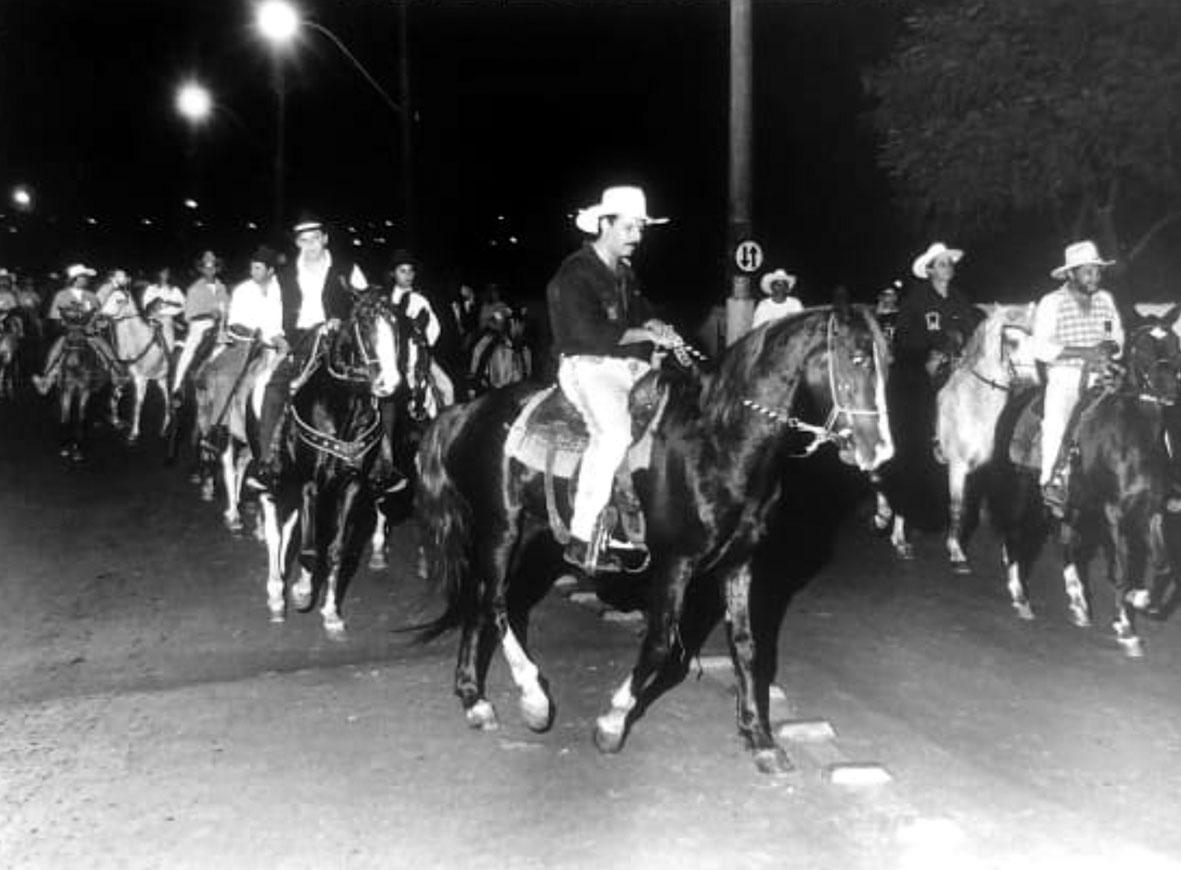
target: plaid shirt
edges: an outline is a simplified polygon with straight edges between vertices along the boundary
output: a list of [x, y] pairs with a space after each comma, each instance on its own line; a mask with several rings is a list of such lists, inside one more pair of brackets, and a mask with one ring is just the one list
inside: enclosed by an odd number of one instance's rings
[[1034, 321], [1034, 353], [1038, 359], [1049, 364], [1081, 368], [1084, 361], [1079, 359], [1057, 360], [1065, 347], [1094, 347], [1105, 341], [1114, 341], [1123, 349], [1124, 333], [1119, 314], [1112, 297], [1106, 290], [1095, 291], [1088, 310], [1084, 310], [1068, 287], [1064, 286], [1048, 294], [1038, 303]]

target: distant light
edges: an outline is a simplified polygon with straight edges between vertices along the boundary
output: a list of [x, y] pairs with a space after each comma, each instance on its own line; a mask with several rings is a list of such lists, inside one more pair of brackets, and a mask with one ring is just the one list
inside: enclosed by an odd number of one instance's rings
[[494, 239], [489, 241], [489, 243], [491, 247], [497, 247], [498, 245], [497, 241]]
[[9, 226], [7, 231], [11, 234], [14, 234], [18, 232], [18, 228], [15, 226]]
[[352, 242], [354, 246], [362, 246], [363, 244], [362, 240], [359, 238], [353, 238]]
[[511, 236], [508, 238], [508, 242], [513, 245], [516, 245], [518, 242], [518, 238], [515, 236]]
[[150, 218], [141, 218], [141, 224], [145, 226], [151, 226], [153, 222]]
[[98, 222], [96, 218], [92, 217], [86, 217], [85, 222], [90, 225], [97, 225]]
[[198, 209], [198, 202], [191, 198], [188, 198], [183, 201], [183, 205], [187, 208], [193, 210]]
[[387, 227], [392, 227], [395, 225], [393, 220], [389, 219], [384, 220], [384, 225]]
[[502, 222], [506, 220], [506, 217], [503, 215], [497, 215], [497, 220]]
[[204, 226], [204, 222], [203, 221], [198, 219], [199, 220], [194, 220], [193, 225], [194, 227], [199, 228], [203, 227]]
[[200, 122], [208, 119], [213, 107], [213, 99], [207, 88], [194, 80], [181, 85], [177, 92], [175, 104], [178, 112], [183, 116], [193, 122]]
[[256, 7], [256, 24], [264, 37], [277, 44], [287, 43], [293, 38], [298, 30], [300, 22], [298, 13], [292, 5], [284, 0], [267, 0]]
[[373, 239], [373, 244], [384, 244], [388, 240], [383, 236], [378, 236]]
[[17, 185], [12, 192], [12, 201], [18, 210], [28, 210], [32, 205], [33, 199], [31, 191], [25, 185]]
[[258, 230], [258, 224], [253, 221], [247, 221], [246, 225], [248, 229], [254, 230]]

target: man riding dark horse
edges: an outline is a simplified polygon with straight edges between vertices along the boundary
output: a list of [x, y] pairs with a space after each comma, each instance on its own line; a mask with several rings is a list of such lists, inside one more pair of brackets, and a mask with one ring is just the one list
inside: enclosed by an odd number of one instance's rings
[[[651, 344], [670, 346], [679, 342], [671, 326], [653, 317], [651, 307], [640, 291], [629, 259], [641, 242], [645, 227], [668, 220], [648, 217], [644, 192], [638, 187], [611, 187], [604, 191], [600, 202], [580, 211], [575, 222], [580, 230], [596, 237], [565, 259], [546, 288], [554, 351], [559, 357], [558, 382], [564, 395], [586, 422], [590, 439], [581, 460], [570, 528], [571, 538], [564, 552], [565, 561], [589, 571], [595, 563], [590, 542], [595, 539], [600, 513], [610, 500], [616, 471], [625, 457], [632, 438], [628, 400], [632, 388], [650, 369]], [[597, 560], [597, 570], [620, 570], [620, 561], [606, 553]]]
[[294, 241], [300, 252], [294, 261], [277, 272], [283, 308], [283, 329], [290, 349], [276, 365], [266, 383], [259, 423], [259, 453], [252, 462], [246, 484], [255, 489], [268, 490], [274, 484], [274, 459], [276, 434], [290, 399], [293, 381], [300, 375], [313, 352], [323, 327], [331, 333], [351, 313], [355, 291], [365, 290], [369, 284], [357, 264], [329, 251], [327, 226], [316, 217], [304, 217], [293, 227]]

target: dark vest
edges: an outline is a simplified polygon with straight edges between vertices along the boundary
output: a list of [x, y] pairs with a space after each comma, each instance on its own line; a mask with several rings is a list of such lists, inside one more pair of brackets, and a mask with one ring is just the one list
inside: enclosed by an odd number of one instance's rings
[[[355, 295], [348, 281], [355, 265], [349, 260], [344, 260], [333, 253], [333, 261], [326, 274], [324, 286], [320, 294], [326, 319], [346, 319], [351, 313]], [[293, 260], [290, 264], [278, 272], [278, 277], [283, 314], [282, 319], [283, 330], [289, 341], [294, 341], [302, 300], [302, 296], [296, 273], [297, 260]]]

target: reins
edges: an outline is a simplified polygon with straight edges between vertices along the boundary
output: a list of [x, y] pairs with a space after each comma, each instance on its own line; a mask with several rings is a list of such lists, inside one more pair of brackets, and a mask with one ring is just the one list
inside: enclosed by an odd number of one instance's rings
[[359, 467], [365, 456], [378, 442], [382, 435], [381, 417], [377, 399], [370, 398], [370, 407], [374, 414], [374, 421], [353, 439], [348, 441], [335, 437], [315, 428], [300, 415], [294, 403], [290, 406], [291, 416], [297, 427], [296, 432], [298, 439], [316, 451], [330, 455], [353, 467]]

